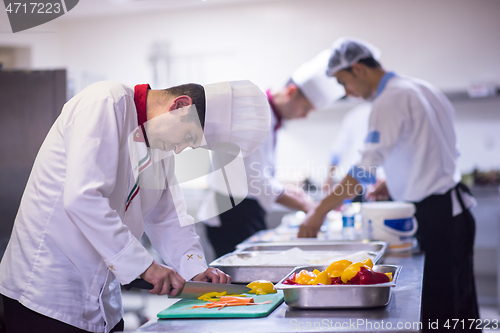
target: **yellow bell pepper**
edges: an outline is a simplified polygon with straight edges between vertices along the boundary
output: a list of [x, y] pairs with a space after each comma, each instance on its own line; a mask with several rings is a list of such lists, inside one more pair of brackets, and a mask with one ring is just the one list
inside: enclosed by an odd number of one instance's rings
[[371, 268], [373, 268], [373, 263], [371, 259], [369, 258], [367, 259], [362, 261], [363, 264]]
[[348, 260], [340, 260], [334, 262], [327, 267], [326, 270], [327, 271], [329, 276], [332, 277], [337, 277], [341, 276], [342, 272], [350, 265], [353, 263], [352, 262]]
[[349, 266], [342, 272], [341, 277], [343, 283], [347, 282], [351, 279], [360, 271], [360, 267], [364, 267], [370, 270], [372, 269], [368, 266], [367, 266], [362, 262], [356, 262], [358, 263], [354, 263]]
[[331, 284], [331, 280], [326, 270], [320, 272], [315, 279], [309, 282], [309, 284], [314, 285], [322, 284], [325, 285], [329, 285]]
[[246, 286], [251, 289], [253, 289], [247, 293], [253, 293], [258, 295], [262, 295], [274, 293], [278, 292], [274, 288], [274, 287], [273, 283], [267, 280], [259, 280], [251, 282]]
[[317, 275], [315, 273], [305, 270], [301, 270], [297, 275], [296, 273], [295, 282], [296, 282], [300, 284], [305, 285], [309, 284], [309, 282], [316, 278]]
[[388, 276], [390, 281], [388, 282], [392, 282], [393, 278], [392, 276], [392, 272], [389, 272], [384, 274]]
[[197, 298], [200, 300], [207, 301], [208, 301], [221, 296], [225, 296], [227, 294], [226, 291], [222, 291], [224, 292], [210, 292], [203, 295]]

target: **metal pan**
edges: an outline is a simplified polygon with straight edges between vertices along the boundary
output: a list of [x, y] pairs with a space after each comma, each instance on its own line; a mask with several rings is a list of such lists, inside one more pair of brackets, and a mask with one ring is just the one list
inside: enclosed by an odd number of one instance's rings
[[395, 286], [398, 277], [402, 267], [391, 265], [374, 265], [373, 270], [377, 272], [386, 273], [391, 272], [393, 275], [393, 281], [388, 283], [368, 285], [286, 285], [282, 282], [293, 273], [297, 273], [304, 269], [311, 271], [315, 269], [324, 270], [327, 266], [311, 266], [297, 267], [283, 278], [275, 287], [284, 291], [284, 300], [288, 306], [301, 309], [328, 309], [351, 308], [366, 308], [384, 306], [389, 303], [391, 294], [391, 288]]
[[298, 266], [303, 266], [302, 263], [293, 263], [271, 262], [267, 264], [251, 265], [238, 265], [227, 263], [234, 259], [242, 259], [257, 258], [271, 254], [275, 254], [289, 250], [293, 248], [298, 248], [304, 251], [312, 251], [316, 252], [325, 251], [339, 252], [339, 254], [353, 254], [360, 251], [365, 251], [370, 253], [373, 257], [373, 262], [377, 263], [386, 251], [388, 245], [386, 242], [374, 241], [351, 241], [341, 242], [329, 241], [319, 242], [304, 241], [300, 242], [280, 242], [264, 244], [249, 244], [245, 247], [241, 247], [235, 251], [225, 255], [211, 263], [210, 266], [221, 269], [232, 277], [232, 282], [237, 283], [246, 283], [257, 280], [264, 279], [272, 282], [277, 283], [293, 269]]
[[306, 240], [302, 241], [282, 242], [248, 244], [240, 247], [234, 252], [248, 252], [271, 251], [285, 251], [290, 249], [296, 247], [304, 251], [342, 251], [351, 252], [364, 251], [378, 253], [384, 253], [389, 245], [385, 242], [379, 241], [315, 241]]

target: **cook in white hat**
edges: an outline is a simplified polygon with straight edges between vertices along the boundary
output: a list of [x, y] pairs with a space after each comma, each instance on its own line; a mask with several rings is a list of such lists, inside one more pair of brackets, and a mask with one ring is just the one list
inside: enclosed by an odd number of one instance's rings
[[285, 186], [275, 178], [275, 150], [278, 132], [282, 125], [283, 121], [306, 117], [311, 110], [320, 110], [328, 107], [336, 100], [344, 95], [344, 90], [339, 84], [326, 76], [325, 70], [329, 55], [329, 51], [325, 50], [309, 61], [300, 66], [293, 74], [291, 79], [283, 89], [275, 92], [267, 91], [267, 97], [272, 109], [271, 131], [266, 140], [255, 153], [250, 154], [243, 159], [246, 177], [238, 176], [232, 171], [226, 173], [226, 177], [214, 177], [209, 182], [211, 191], [204, 201], [198, 213], [198, 218], [204, 221], [207, 227], [207, 234], [217, 257], [221, 256], [234, 250], [236, 245], [240, 243], [255, 233], [266, 228], [265, 217], [270, 212], [272, 204], [276, 202], [292, 209], [307, 212], [311, 206], [311, 202], [302, 189], [294, 186]]
[[469, 210], [475, 203], [465, 185], [460, 183], [461, 176], [457, 164], [458, 155], [454, 121], [454, 108], [445, 95], [429, 83], [384, 70], [377, 59], [381, 52], [369, 43], [351, 38], [343, 38], [334, 43], [326, 72], [344, 86], [347, 95], [373, 100], [365, 146], [362, 156], [331, 194], [322, 200], [317, 207], [309, 212], [299, 231], [299, 237], [315, 237], [327, 213], [341, 205], [343, 200], [354, 197], [359, 184], [374, 183], [376, 168], [383, 165], [387, 178], [369, 197], [389, 196], [395, 200], [415, 203], [418, 226], [416, 237], [426, 256], [425, 260], [422, 305], [423, 322], [439, 322], [439, 330], [445, 330], [444, 324], [448, 321], [457, 320], [466, 322], [479, 319], [473, 272], [473, 252], [475, 221]]
[[[220, 270], [207, 267], [204, 254], [182, 196], [169, 189], [168, 177], [162, 178], [163, 183], [160, 187], [151, 170], [170, 172], [160, 155], [180, 152], [188, 146], [212, 145], [225, 140], [245, 154], [254, 151], [266, 139], [270, 121], [270, 111], [265, 94], [249, 81], [237, 81], [204, 86], [191, 84], [160, 90], [150, 90], [148, 85], [138, 85], [133, 89], [117, 82], [100, 82], [91, 85], [67, 102], [47, 136], [37, 156], [16, 217], [11, 238], [0, 266], [0, 292], [3, 296], [7, 327], [14, 332], [28, 332], [34, 327], [44, 327], [46, 331], [61, 332], [78, 328], [86, 331], [105, 332], [123, 329], [120, 284], [128, 284], [139, 276], [154, 285], [150, 293], [174, 296], [179, 294], [186, 280], [228, 283], [232, 279]], [[140, 241], [144, 231], [165, 263], [156, 262]]]

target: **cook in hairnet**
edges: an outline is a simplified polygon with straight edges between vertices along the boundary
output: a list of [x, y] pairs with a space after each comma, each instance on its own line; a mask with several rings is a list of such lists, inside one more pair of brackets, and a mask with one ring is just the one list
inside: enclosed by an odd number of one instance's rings
[[[374, 183], [376, 168], [383, 165], [387, 179], [376, 188], [371, 196], [390, 195], [394, 200], [412, 202], [416, 205], [416, 216], [419, 226], [415, 236], [426, 255], [424, 272], [422, 306], [423, 323], [439, 321], [439, 329], [443, 330], [447, 320], [472, 320], [479, 319], [473, 272], [473, 248], [475, 229], [475, 221], [469, 210], [475, 203], [469, 191], [460, 181], [461, 176], [457, 166], [458, 153], [454, 125], [454, 108], [445, 95], [429, 83], [384, 70], [376, 59], [381, 51], [367, 42], [350, 38], [342, 38], [334, 43], [326, 72], [344, 86], [346, 94], [373, 101], [365, 147], [360, 160], [352, 166], [348, 174], [327, 197], [323, 199], [315, 209], [309, 212], [299, 231], [299, 237], [315, 237], [328, 211], [339, 207], [345, 199], [355, 197], [358, 184]], [[428, 326], [423, 324], [424, 331], [429, 330]]]
[[[325, 50], [300, 66], [292, 75], [285, 87], [275, 92], [267, 90], [267, 97], [272, 109], [271, 130], [264, 143], [255, 152], [244, 157], [243, 162], [246, 172], [246, 176], [237, 177], [228, 173], [227, 177], [234, 177], [228, 181], [231, 185], [231, 193], [228, 192], [222, 178], [220, 182], [214, 181], [210, 182], [211, 193], [206, 197], [198, 214], [198, 218], [204, 221], [207, 227], [207, 234], [217, 257], [233, 251], [237, 245], [255, 233], [266, 228], [265, 218], [275, 202], [294, 210], [309, 211], [313, 203], [300, 187], [289, 184], [285, 185], [276, 179], [275, 153], [278, 135], [283, 123], [289, 120], [303, 118], [312, 110], [324, 109], [336, 100], [344, 95], [344, 89], [336, 82], [325, 75], [324, 66], [329, 56], [329, 50]], [[234, 190], [238, 186], [241, 191]]]
[[[193, 218], [186, 214], [186, 204], [176, 185], [171, 166], [173, 153], [178, 154], [187, 147], [209, 146], [220, 139], [214, 135], [228, 123], [219, 123], [213, 119], [231, 119], [235, 105], [245, 108], [248, 121], [257, 118], [264, 134], [246, 132], [253, 139], [244, 141], [246, 151], [255, 150], [265, 139], [270, 121], [270, 109], [265, 94], [249, 81], [234, 81], [209, 85], [187, 84], [163, 90], [153, 90], [146, 84], [129, 87], [117, 82], [100, 82], [91, 85], [67, 102], [48, 134], [37, 156], [16, 217], [11, 238], [0, 266], [0, 292], [3, 297], [8, 332], [106, 332], [123, 330], [120, 284], [127, 284], [139, 277], [154, 285], [151, 294], [177, 296], [187, 280], [227, 283], [232, 279], [222, 271], [208, 267], [193, 225]], [[156, 261], [140, 241], [144, 231], [166, 265]], [[237, 147], [241, 140], [237, 136], [228, 140]]]

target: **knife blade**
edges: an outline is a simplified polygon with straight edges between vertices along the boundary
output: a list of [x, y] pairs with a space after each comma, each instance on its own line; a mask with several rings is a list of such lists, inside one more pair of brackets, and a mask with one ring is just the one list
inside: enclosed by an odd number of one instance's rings
[[[221, 292], [226, 291], [227, 294], [240, 294], [245, 293], [252, 290], [244, 285], [230, 284], [225, 284], [205, 282], [187, 281], [186, 282], [183, 289], [180, 295], [176, 296], [176, 298], [196, 299], [200, 296], [210, 292]], [[122, 286], [127, 290], [134, 288], [150, 290], [155, 286], [148, 282], [143, 279], [136, 279], [129, 284]]]

